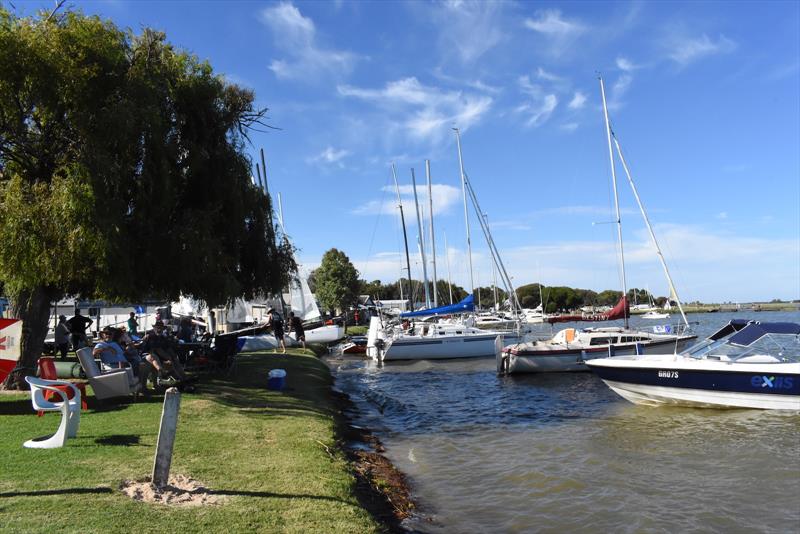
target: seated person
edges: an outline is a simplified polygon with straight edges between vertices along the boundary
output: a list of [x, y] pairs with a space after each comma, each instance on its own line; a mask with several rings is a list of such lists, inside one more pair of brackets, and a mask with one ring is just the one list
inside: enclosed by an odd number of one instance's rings
[[[146, 333], [141, 344], [141, 351], [149, 353], [146, 357], [158, 373], [159, 377], [164, 378], [171, 373], [174, 377], [181, 381], [185, 381], [187, 377], [181, 364], [172, 347], [173, 340], [166, 334], [164, 324], [160, 321], [156, 321], [154, 328]], [[169, 367], [170, 372], [166, 371]]]
[[[123, 349], [113, 338], [115, 329], [106, 326], [100, 333], [101, 341], [94, 346], [92, 353], [93, 357], [101, 359], [101, 366], [104, 370], [123, 369], [131, 367], [124, 355]], [[138, 376], [138, 368], [132, 368], [133, 374]], [[129, 377], [131, 385], [133, 382], [133, 377]]]
[[178, 339], [184, 342], [189, 343], [193, 341], [194, 335], [194, 331], [191, 320], [188, 318], [181, 319], [178, 334]]
[[101, 341], [95, 345], [92, 352], [93, 356], [100, 359], [103, 369], [113, 369], [124, 368], [128, 366], [128, 362], [124, 355], [123, 349], [117, 342], [113, 340], [113, 335], [114, 329], [105, 326], [100, 332]]
[[147, 360], [142, 357], [131, 338], [123, 326], [119, 329], [115, 329], [112, 333], [112, 341], [118, 344], [123, 349], [123, 355], [132, 368], [135, 375], [139, 377], [144, 388], [153, 366]]

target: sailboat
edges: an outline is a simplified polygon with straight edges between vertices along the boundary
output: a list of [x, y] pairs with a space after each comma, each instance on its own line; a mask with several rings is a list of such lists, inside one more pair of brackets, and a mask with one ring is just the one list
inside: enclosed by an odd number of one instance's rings
[[[379, 361], [426, 359], [443, 359], [492, 357], [502, 345], [504, 336], [515, 337], [520, 333], [480, 329], [474, 326], [474, 290], [459, 303], [408, 312], [400, 314], [401, 323], [392, 323], [382, 317], [372, 317], [367, 338], [367, 356]], [[456, 130], [463, 194], [470, 274], [472, 281], [471, 256], [471, 245], [467, 204], [468, 193], [479, 217], [482, 228], [501, 276], [506, 283], [509, 279], [500, 261], [489, 231], [463, 169], [459, 132]], [[392, 166], [401, 214], [402, 208], [395, 174]], [[444, 316], [449, 317], [457, 316], [456, 320], [439, 321]], [[424, 283], [427, 289], [427, 278], [423, 260]], [[412, 183], [416, 193], [416, 187], [412, 170]], [[418, 226], [422, 226], [418, 215]]]
[[[308, 284], [308, 280], [300, 264], [295, 258], [298, 269], [289, 284], [290, 307], [292, 312], [303, 322], [321, 321], [322, 316]], [[344, 326], [336, 324], [330, 324], [304, 330], [305, 343], [326, 344], [335, 342], [345, 337]], [[278, 347], [277, 339], [270, 333], [239, 337], [240, 352], [274, 349]], [[279, 215], [278, 222], [284, 235], [287, 235], [284, 223], [281, 196], [278, 192]], [[298, 342], [294, 331], [284, 336], [284, 341], [287, 346], [296, 346]], [[284, 317], [284, 329], [288, 329], [287, 318]]]
[[681, 312], [684, 324], [677, 327], [674, 333], [672, 326], [656, 327], [652, 332], [629, 328], [629, 317], [619, 201], [617, 190], [616, 169], [612, 142], [613, 132], [610, 125], [603, 82], [601, 77], [600, 82], [613, 185], [623, 294], [621, 300], [609, 314], [586, 316], [566, 316], [548, 319], [548, 322], [583, 321], [600, 321], [620, 318], [624, 320], [624, 327], [591, 328], [582, 329], [568, 328], [560, 331], [550, 339], [522, 343], [506, 346], [496, 354], [498, 372], [506, 374], [540, 372], [589, 371], [585, 359], [620, 354], [639, 354], [643, 352], [661, 354], [670, 354], [683, 348], [698, 338], [686, 333], [689, 325], [684, 314], [663, 256], [624, 159], [618, 142], [614, 139], [619, 157], [657, 252], [673, 295]]

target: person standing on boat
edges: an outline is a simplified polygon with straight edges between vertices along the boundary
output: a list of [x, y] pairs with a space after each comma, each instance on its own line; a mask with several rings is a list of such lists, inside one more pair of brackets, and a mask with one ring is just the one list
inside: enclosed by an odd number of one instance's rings
[[56, 349], [61, 355], [61, 359], [66, 359], [69, 348], [70, 340], [70, 330], [66, 320], [66, 316], [60, 314], [58, 323], [55, 329], [55, 338], [54, 340]]
[[266, 324], [267, 327], [272, 327], [274, 335], [280, 347], [282, 353], [286, 353], [284, 338], [283, 321], [279, 313], [275, 309], [270, 307], [267, 311], [268, 317]]
[[294, 312], [290, 312], [289, 317], [289, 327], [288, 331], [290, 332], [294, 331], [296, 334], [296, 340], [301, 343], [303, 349], [306, 349], [304, 328], [302, 322], [299, 317], [295, 316]]

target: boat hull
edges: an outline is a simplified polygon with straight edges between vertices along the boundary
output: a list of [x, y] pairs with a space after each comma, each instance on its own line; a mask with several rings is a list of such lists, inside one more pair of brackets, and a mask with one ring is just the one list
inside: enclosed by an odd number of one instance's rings
[[464, 337], [458, 336], [447, 336], [440, 339], [433, 339], [426, 337], [421, 337], [417, 339], [407, 337], [392, 341], [382, 352], [381, 356], [382, 361], [428, 359], [426, 360], [492, 357], [495, 353], [495, 342], [498, 336], [495, 332], [487, 335], [477, 335]]
[[668, 405], [725, 408], [742, 408], [800, 410], [800, 363], [743, 363], [706, 360], [668, 356], [636, 359], [616, 358], [590, 360], [587, 364], [611, 389], [630, 402], [649, 406]]
[[[335, 342], [344, 337], [344, 328], [337, 325], [326, 325], [321, 327], [305, 331], [306, 343], [326, 344]], [[255, 351], [276, 349], [279, 345], [274, 335], [270, 333], [252, 336], [239, 336], [240, 347], [239, 352], [251, 352]], [[293, 347], [298, 345], [294, 331], [284, 337], [284, 342], [287, 347]]]
[[[586, 372], [590, 370], [585, 363], [587, 359], [609, 357], [609, 346], [599, 346], [585, 349], [545, 349], [538, 351], [531, 351], [519, 352], [509, 351], [498, 354], [498, 370], [507, 374], [553, 372]], [[650, 354], [671, 354], [684, 348], [697, 337], [688, 336], [675, 341], [674, 339], [641, 344], [645, 353]], [[631, 355], [636, 354], [636, 343], [614, 345], [613, 355]]]

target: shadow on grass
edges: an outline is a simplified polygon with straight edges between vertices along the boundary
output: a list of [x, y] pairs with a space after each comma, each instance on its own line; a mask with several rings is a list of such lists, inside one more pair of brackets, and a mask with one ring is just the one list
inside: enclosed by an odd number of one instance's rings
[[4, 416], [7, 415], [33, 415], [37, 412], [32, 407], [31, 399], [21, 399], [17, 400], [0, 402], [0, 415]]
[[95, 439], [94, 442], [101, 445], [126, 446], [140, 445], [140, 435], [111, 435], [104, 437]]
[[113, 493], [113, 489], [106, 487], [98, 487], [96, 488], [74, 488], [54, 489], [10, 492], [0, 493], [0, 498], [27, 496], [35, 497], [40, 496], [76, 494], [104, 494]]
[[261, 491], [231, 490], [215, 490], [209, 489], [206, 493], [215, 495], [236, 496], [268, 498], [301, 499], [320, 500], [344, 503], [348, 505], [354, 504], [345, 500], [328, 496], [313, 495], [307, 494], [286, 494]]

